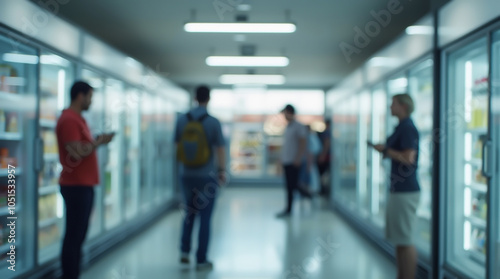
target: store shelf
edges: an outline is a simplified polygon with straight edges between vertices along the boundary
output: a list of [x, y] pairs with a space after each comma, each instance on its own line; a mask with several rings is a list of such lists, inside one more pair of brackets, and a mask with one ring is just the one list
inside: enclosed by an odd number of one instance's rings
[[0, 99], [2, 99], [2, 101], [0, 105], [0, 109], [8, 110], [12, 110], [18, 108], [21, 104], [26, 104], [27, 100], [26, 96], [15, 93], [10, 93], [2, 91], [0, 91]]
[[487, 132], [487, 127], [483, 127], [481, 128], [466, 128], [465, 131], [466, 132], [474, 134], [485, 134], [486, 136]]
[[472, 165], [481, 167], [482, 165], [482, 160], [480, 159], [473, 158], [469, 160], [466, 160], [466, 163], [472, 164]]
[[471, 185], [466, 185], [466, 187], [468, 187], [472, 189], [477, 191], [486, 193], [487, 191], [487, 185], [483, 184], [477, 183], [472, 182]]
[[49, 226], [53, 224], [56, 224], [58, 222], [59, 218], [55, 217], [53, 218], [51, 218], [39, 221], [39, 226], [40, 228]]
[[466, 220], [470, 221], [474, 226], [481, 228], [486, 228], [486, 221], [477, 217], [471, 216], [465, 216]]
[[59, 192], [60, 186], [58, 185], [50, 185], [52, 186], [48, 186], [40, 187], [39, 190], [39, 195], [41, 196]]
[[55, 120], [41, 119], [39, 121], [41, 127], [45, 128], [49, 128], [53, 129], [55, 128], [57, 123], [56, 122]]
[[55, 153], [44, 153], [44, 160], [47, 161], [58, 161], [59, 159], [59, 154]]
[[[0, 177], [7, 177], [9, 173], [7, 168], [4, 168], [0, 169]], [[17, 168], [17, 167], [14, 169], [15, 171], [14, 175], [17, 176], [22, 174], [22, 172], [21, 168]]]
[[4, 132], [0, 133], [0, 140], [18, 141], [22, 140], [22, 134], [18, 133], [8, 132]]

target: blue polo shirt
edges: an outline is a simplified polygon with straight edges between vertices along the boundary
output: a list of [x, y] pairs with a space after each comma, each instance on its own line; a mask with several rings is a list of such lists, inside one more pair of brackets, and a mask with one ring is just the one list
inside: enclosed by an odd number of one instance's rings
[[[188, 176], [207, 176], [216, 171], [216, 166], [214, 160], [215, 148], [224, 146], [224, 140], [221, 125], [219, 121], [215, 117], [209, 116], [202, 121], [202, 125], [206, 134], [209, 145], [212, 147], [212, 151], [210, 157], [209, 163], [201, 167], [194, 168], [184, 167], [181, 175]], [[189, 121], [186, 113], [178, 118], [175, 133], [175, 137], [174, 139], [177, 144], [180, 140], [184, 128]], [[207, 113], [207, 107], [200, 106], [193, 109], [189, 112], [193, 117], [194, 119], [198, 119]]]
[[419, 134], [413, 122], [410, 118], [407, 118], [402, 120], [396, 128], [394, 132], [387, 140], [386, 147], [398, 151], [402, 151], [410, 149], [417, 150], [415, 164], [411, 165], [407, 165], [392, 159], [390, 182], [391, 180], [390, 191], [393, 192], [406, 192], [419, 191], [420, 187], [417, 178], [417, 173], [419, 153]]

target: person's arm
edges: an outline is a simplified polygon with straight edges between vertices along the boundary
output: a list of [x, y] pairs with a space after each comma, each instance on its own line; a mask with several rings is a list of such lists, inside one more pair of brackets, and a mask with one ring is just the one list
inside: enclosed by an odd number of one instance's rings
[[226, 166], [226, 161], [225, 144], [224, 137], [222, 132], [222, 128], [220, 122], [216, 122], [217, 129], [216, 138], [216, 143], [217, 171], [218, 177], [220, 184], [221, 185], [225, 184], [227, 180], [226, 173], [227, 175]]
[[92, 142], [86, 142], [76, 141], [65, 143], [65, 147], [71, 157], [77, 160], [80, 160], [88, 156], [101, 145], [107, 144], [111, 141], [115, 134], [103, 134], [96, 137], [96, 139]]
[[416, 154], [417, 154], [416, 150], [412, 149], [407, 149], [402, 151], [398, 151], [391, 148], [387, 148], [383, 145], [379, 144], [380, 145], [375, 145], [374, 148], [375, 149], [381, 153], [385, 155], [384, 156], [392, 159], [402, 163], [406, 165], [414, 165], [416, 162]]

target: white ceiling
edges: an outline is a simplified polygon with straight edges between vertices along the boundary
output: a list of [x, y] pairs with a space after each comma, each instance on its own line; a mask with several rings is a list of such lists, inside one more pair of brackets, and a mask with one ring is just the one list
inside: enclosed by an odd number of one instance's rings
[[[290, 65], [284, 68], [255, 68], [255, 74], [275, 73], [284, 74], [287, 80], [286, 84], [272, 88], [317, 88], [326, 89], [331, 87], [356, 68], [361, 62], [401, 33], [404, 29], [429, 12], [430, 0], [424, 1], [400, 0], [402, 12], [392, 16], [390, 23], [380, 31], [360, 53], [352, 55], [353, 61], [348, 63], [338, 45], [342, 42], [353, 44], [355, 26], [363, 29], [367, 23], [373, 20], [372, 11], [387, 10], [387, 6], [396, 3], [398, 0], [370, 1], [365, 0], [335, 1], [276, 0], [271, 1], [221, 0], [186, 0], [182, 1], [162, 0], [135, 1], [130, 0], [91, 0], [81, 1], [73, 0], [59, 6], [58, 15], [73, 23], [125, 53], [161, 73], [174, 82], [188, 89], [201, 83], [217, 87], [225, 87], [218, 83], [219, 74], [240, 73], [247, 73], [247, 68], [210, 67], [205, 64], [205, 58], [209, 55], [239, 55], [241, 44], [256, 44], [256, 55], [286, 55], [290, 60]], [[220, 18], [213, 3], [221, 3], [229, 5], [243, 2], [251, 5], [251, 11], [247, 13], [249, 22], [286, 22], [286, 10], [289, 10], [289, 19], [297, 25], [297, 32], [290, 34], [247, 34], [245, 43], [234, 41], [234, 34], [212, 34], [190, 33], [183, 31], [183, 24], [193, 19], [193, 11], [195, 11], [194, 20], [208, 22], [233, 22], [237, 14], [236, 10], [226, 12]], [[43, 2], [32, 0], [36, 3]]]

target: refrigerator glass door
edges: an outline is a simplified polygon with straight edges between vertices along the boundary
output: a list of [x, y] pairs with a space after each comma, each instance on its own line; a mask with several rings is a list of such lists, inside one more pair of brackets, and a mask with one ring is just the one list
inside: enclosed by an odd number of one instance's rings
[[431, 207], [432, 195], [431, 191], [432, 183], [432, 168], [434, 144], [432, 140], [433, 118], [433, 111], [434, 107], [433, 100], [433, 62], [431, 58], [420, 63], [409, 71], [409, 93], [414, 101], [415, 107], [412, 118], [419, 133], [419, 147], [418, 179], [421, 190], [420, 203], [417, 210], [417, 214], [418, 218], [415, 237], [417, 246], [422, 255], [428, 258], [430, 257], [431, 239]]
[[[84, 113], [84, 116], [94, 137], [104, 132], [104, 80], [102, 76], [88, 69], [82, 69], [82, 79], [89, 83], [93, 88], [93, 92], [92, 103], [88, 112]], [[93, 206], [89, 222], [88, 238], [91, 239], [100, 235], [103, 229], [103, 218], [102, 214], [103, 210], [103, 184], [104, 186], [103, 168], [105, 164], [106, 155], [104, 146], [97, 149], [98, 162], [99, 166], [100, 184], [94, 191], [94, 206]]]
[[[371, 194], [372, 201], [371, 203], [372, 219], [376, 226], [382, 229], [385, 227], [385, 212], [388, 188], [388, 178], [386, 168], [386, 163], [381, 154], [373, 148], [369, 148], [372, 158], [371, 172], [372, 180], [371, 188], [372, 196]], [[374, 144], [384, 144], [387, 137], [387, 95], [384, 87], [382, 84], [374, 87], [372, 94], [372, 123], [371, 142]]]
[[340, 181], [338, 181], [337, 190], [338, 195], [337, 198], [349, 208], [354, 211], [357, 211], [357, 165], [358, 131], [358, 107], [357, 96], [351, 96], [340, 102], [338, 109], [339, 114], [333, 126], [338, 125], [340, 134], [334, 136], [336, 142], [332, 145], [335, 151], [334, 154], [338, 154], [339, 173]]
[[39, 175], [38, 222], [39, 230], [38, 234], [39, 262], [42, 263], [52, 259], [56, 258], [60, 251], [61, 241], [64, 231], [64, 203], [60, 191], [60, 187], [58, 182], [60, 173], [62, 169], [59, 159], [57, 140], [55, 132], [56, 122], [63, 109], [67, 108], [70, 102], [69, 92], [74, 80], [74, 65], [69, 61], [57, 55], [46, 52], [43, 52], [40, 59], [40, 117], [39, 121], [40, 129], [40, 135], [43, 141], [43, 168]]
[[[0, 278], [12, 278], [33, 267], [36, 256], [34, 242], [36, 235], [36, 209], [33, 202], [36, 197], [36, 180], [34, 156], [35, 152], [34, 145], [37, 127], [35, 112], [37, 108], [36, 90], [37, 82], [37, 70], [39, 58], [35, 49], [24, 46], [18, 41], [0, 36]], [[12, 265], [7, 262], [11, 249], [10, 245], [15, 245], [16, 261], [15, 272], [7, 268]], [[9, 238], [11, 231], [8, 225], [11, 221], [15, 221], [15, 243], [9, 243]], [[59, 234], [54, 233], [53, 237], [57, 238]]]
[[140, 122], [139, 115], [139, 104], [140, 96], [137, 89], [132, 88], [128, 88], [126, 92], [124, 104], [125, 112], [124, 143], [124, 148], [125, 154], [123, 172], [124, 180], [123, 189], [125, 197], [124, 205], [125, 209], [125, 217], [128, 219], [135, 217], [138, 211], [139, 195], [139, 171], [140, 132], [139, 129]]
[[367, 143], [370, 137], [372, 128], [371, 105], [371, 91], [364, 91], [359, 96], [359, 139], [358, 143], [359, 159], [360, 164], [358, 168], [358, 203], [360, 207], [360, 212], [363, 217], [368, 217], [372, 214], [371, 203], [371, 186], [370, 188], [372, 176], [370, 171], [372, 163], [372, 154]]
[[140, 166], [141, 170], [140, 177], [140, 210], [142, 211], [147, 210], [150, 206], [152, 194], [151, 188], [153, 184], [154, 156], [155, 156], [154, 145], [155, 114], [154, 99], [149, 93], [143, 92], [141, 100], [141, 124], [140, 128], [141, 134], [141, 162]]
[[490, 184], [491, 198], [492, 203], [489, 223], [492, 241], [489, 247], [490, 250], [489, 255], [490, 274], [492, 275], [491, 279], [500, 279], [500, 204], [500, 167], [499, 163], [500, 157], [500, 31], [497, 31], [494, 36], [492, 48], [492, 59], [491, 96], [491, 117], [492, 123], [491, 127], [492, 135], [490, 139], [492, 144], [491, 152], [487, 153], [491, 156], [490, 161], [491, 166], [485, 166], [487, 167], [482, 169], [486, 172], [491, 172]]
[[486, 250], [487, 180], [482, 174], [482, 146], [488, 131], [488, 52], [486, 39], [481, 39], [448, 54], [447, 61], [448, 78], [445, 104], [447, 104], [445, 117], [446, 133], [447, 137], [444, 143], [446, 150], [447, 224], [447, 229], [449, 233], [446, 238], [446, 262], [470, 277], [485, 278]]
[[103, 180], [105, 187], [104, 201], [105, 207], [105, 228], [108, 230], [118, 226], [123, 220], [123, 181], [124, 151], [124, 139], [125, 135], [124, 126], [124, 112], [127, 104], [123, 102], [124, 90], [124, 86], [122, 82], [108, 77], [105, 82], [105, 101], [106, 111], [105, 118], [106, 122], [105, 127], [105, 132], [116, 132], [113, 140], [106, 146], [107, 150], [107, 161], [104, 170], [104, 175]]

